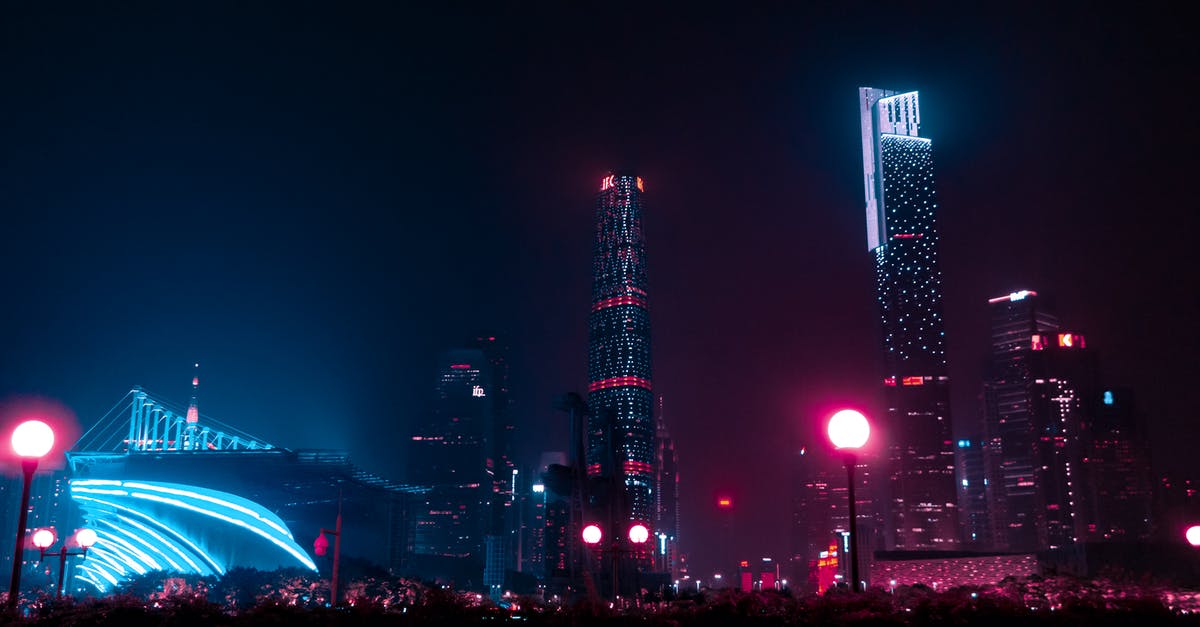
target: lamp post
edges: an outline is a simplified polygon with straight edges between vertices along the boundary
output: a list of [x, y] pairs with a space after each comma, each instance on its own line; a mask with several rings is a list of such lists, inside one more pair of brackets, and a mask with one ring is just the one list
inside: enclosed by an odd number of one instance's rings
[[[95, 544], [97, 537], [96, 531], [86, 528], [78, 530], [74, 536], [74, 542], [83, 550], [76, 552], [69, 551], [65, 540], [59, 551], [50, 553], [59, 555], [59, 567], [56, 592], [56, 598], [61, 598], [63, 592], [66, 561], [67, 557], [80, 556], [86, 559], [88, 549]], [[35, 530], [33, 537], [33, 545], [40, 550], [40, 559], [44, 560], [48, 552], [48, 548], [53, 545], [57, 538], [53, 530], [46, 528]]]
[[[610, 548], [600, 550], [600, 553], [609, 552], [612, 558], [613, 596], [614, 603], [619, 595], [618, 577], [619, 563], [619, 556], [624, 553], [636, 553], [638, 548], [649, 540], [650, 532], [646, 526], [640, 523], [635, 523], [628, 529], [628, 538], [634, 547], [630, 549], [623, 549], [620, 545], [620, 537], [614, 534]], [[602, 540], [604, 535], [599, 525], [593, 523], [585, 526], [581, 533], [584, 543], [594, 548], [598, 546]]]
[[25, 535], [27, 528], [31, 482], [39, 462], [54, 446], [54, 433], [50, 426], [40, 420], [28, 420], [17, 426], [12, 433], [11, 442], [13, 450], [21, 459], [23, 475], [23, 485], [14, 552], [12, 574], [7, 606], [10, 613], [16, 609], [20, 588], [20, 579]]
[[332, 565], [330, 601], [331, 607], [337, 607], [338, 582], [340, 551], [340, 544], [342, 528], [342, 497], [339, 490], [338, 512], [334, 530], [322, 528], [319, 535], [314, 542], [314, 551], [317, 556], [324, 556], [328, 550], [329, 542], [325, 535], [327, 533], [332, 534], [334, 538], [333, 561]]
[[844, 451], [843, 457], [847, 471], [849, 508], [849, 554], [851, 569], [851, 589], [858, 592], [860, 583], [857, 549], [858, 539], [856, 513], [855, 482], [856, 450], [866, 444], [870, 430], [869, 424], [865, 416], [856, 410], [840, 410], [830, 418], [827, 430], [830, 440], [838, 450]]

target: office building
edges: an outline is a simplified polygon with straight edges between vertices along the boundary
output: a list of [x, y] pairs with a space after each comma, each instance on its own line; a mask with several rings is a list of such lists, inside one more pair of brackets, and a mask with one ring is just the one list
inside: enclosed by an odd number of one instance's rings
[[865, 88], [859, 89], [866, 207], [867, 247], [875, 262], [877, 298], [881, 321], [885, 415], [875, 422], [887, 451], [886, 467], [876, 491], [885, 497], [884, 541], [889, 550], [954, 549], [959, 545], [955, 481], [954, 443], [952, 437], [938, 245], [937, 200], [934, 179], [931, 141], [920, 134], [921, 122], [918, 93]]

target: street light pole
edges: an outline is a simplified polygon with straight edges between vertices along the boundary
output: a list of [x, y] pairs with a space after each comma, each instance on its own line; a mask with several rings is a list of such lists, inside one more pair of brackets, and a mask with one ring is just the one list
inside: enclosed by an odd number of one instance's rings
[[28, 513], [32, 478], [38, 465], [38, 458], [22, 458], [23, 483], [21, 500], [13, 559], [13, 565], [7, 607], [10, 612], [15, 611], [19, 596], [21, 572], [23, 564], [22, 556], [23, 552], [25, 535], [27, 530]]
[[27, 528], [31, 483], [40, 459], [54, 447], [54, 433], [50, 426], [40, 420], [27, 420], [17, 426], [11, 434], [11, 444], [14, 451], [21, 459], [23, 478], [22, 494], [13, 557], [13, 566], [7, 608], [10, 613], [16, 610], [20, 589], [20, 579], [25, 536]]
[[856, 458], [854, 451], [865, 445], [869, 437], [870, 427], [866, 417], [854, 410], [843, 410], [836, 413], [830, 418], [827, 429], [828, 436], [836, 448], [842, 451], [846, 466], [848, 482], [849, 545], [848, 549], [851, 568], [851, 590], [858, 592], [860, 583], [859, 574], [859, 561], [857, 555], [858, 535], [857, 531], [855, 485], [855, 474]]
[[859, 560], [857, 556], [858, 541], [855, 488], [855, 475], [856, 457], [853, 452], [846, 452], [844, 458], [847, 472], [849, 505], [848, 509], [849, 517], [849, 549], [851, 564], [852, 590], [859, 591], [860, 580], [859, 571]]
[[328, 547], [328, 541], [325, 537], [326, 533], [332, 534], [334, 538], [334, 545], [330, 592], [330, 606], [337, 607], [338, 593], [340, 553], [340, 544], [342, 532], [342, 495], [339, 489], [338, 512], [334, 530], [322, 528], [318, 537], [314, 542], [314, 552], [319, 556], [325, 555]]

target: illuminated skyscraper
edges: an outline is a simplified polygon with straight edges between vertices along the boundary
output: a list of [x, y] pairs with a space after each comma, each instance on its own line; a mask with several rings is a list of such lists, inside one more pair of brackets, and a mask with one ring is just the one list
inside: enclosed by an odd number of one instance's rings
[[989, 300], [992, 322], [992, 369], [984, 388], [986, 418], [985, 461], [995, 549], [1013, 551], [1033, 551], [1063, 547], [1077, 542], [1085, 528], [1081, 440], [1087, 427], [1089, 409], [1086, 403], [1095, 388], [1094, 366], [1082, 334], [1061, 331], [1059, 320], [1046, 312], [1036, 292], [1023, 290]]
[[931, 141], [921, 136], [918, 92], [900, 93], [871, 88], [859, 88], [866, 206], [867, 245], [875, 260], [877, 293], [882, 331], [886, 415], [881, 426], [887, 446], [886, 494], [888, 519], [884, 521], [884, 538], [889, 549], [953, 549], [958, 547], [954, 452], [951, 428], [943, 317]]
[[655, 560], [660, 572], [670, 572], [673, 579], [678, 578], [679, 492], [678, 456], [674, 443], [667, 428], [662, 410], [662, 400], [660, 397], [657, 436], [656, 475], [654, 494], [656, 504], [654, 521], [652, 526], [656, 541]]
[[414, 552], [430, 575], [465, 578], [478, 581], [484, 562], [487, 535], [491, 535], [493, 515], [490, 505], [494, 496], [493, 474], [488, 466], [490, 437], [495, 418], [493, 367], [484, 351], [479, 349], [449, 350], [439, 358], [434, 409], [425, 425], [411, 437], [409, 449], [410, 481], [430, 488], [415, 517]]
[[1085, 525], [1083, 538], [1088, 541], [1132, 541], [1149, 539], [1152, 531], [1152, 496], [1148, 442], [1135, 408], [1132, 391], [1127, 388], [1103, 389], [1088, 405], [1095, 410], [1082, 437], [1083, 460], [1082, 511]]
[[594, 243], [592, 304], [589, 324], [588, 475], [622, 476], [625, 489], [624, 509], [630, 519], [652, 524], [655, 514], [654, 496], [656, 427], [653, 414], [650, 323], [648, 309], [645, 246], [641, 220], [643, 179], [629, 174], [611, 174], [603, 178], [596, 201], [596, 235]]

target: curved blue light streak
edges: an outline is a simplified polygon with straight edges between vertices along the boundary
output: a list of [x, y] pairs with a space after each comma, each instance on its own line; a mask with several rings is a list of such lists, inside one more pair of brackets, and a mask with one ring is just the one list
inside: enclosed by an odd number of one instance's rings
[[[272, 552], [277, 548], [292, 559], [313, 571], [317, 570], [314, 561], [294, 542], [294, 536], [277, 515], [246, 499], [210, 489], [169, 483], [94, 479], [78, 479], [70, 483], [71, 496], [82, 505], [87, 521], [100, 532], [98, 540], [89, 553], [96, 557], [86, 567], [80, 566], [80, 579], [102, 592], [108, 590], [105, 580], [114, 586], [136, 574], [171, 569], [182, 574], [224, 575], [226, 567], [198, 544], [205, 538], [230, 556], [239, 556], [254, 563], [279, 564], [280, 554]], [[265, 539], [272, 550], [256, 549], [252, 538]], [[216, 521], [216, 525], [201, 522], [205, 518]], [[248, 531], [250, 536], [234, 531], [230, 528]]]

